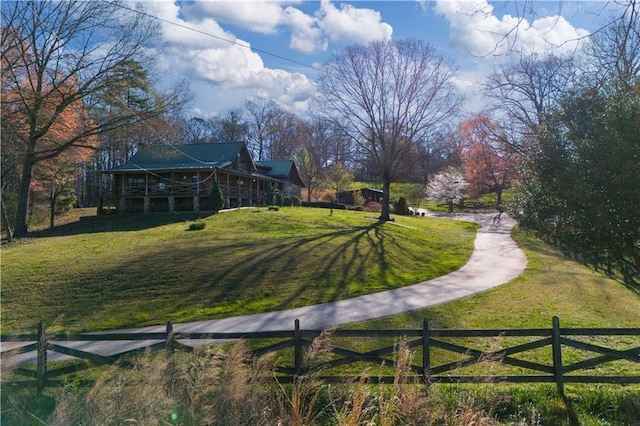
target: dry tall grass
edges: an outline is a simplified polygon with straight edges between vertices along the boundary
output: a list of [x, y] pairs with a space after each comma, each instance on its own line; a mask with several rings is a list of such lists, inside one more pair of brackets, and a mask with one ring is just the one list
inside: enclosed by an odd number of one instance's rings
[[[329, 386], [318, 379], [323, 369], [313, 369], [325, 362], [330, 355], [329, 334], [322, 334], [306, 351], [303, 364], [305, 372], [290, 385], [280, 384], [275, 379], [276, 358], [250, 359], [244, 342], [240, 341], [224, 349], [218, 346], [196, 350], [192, 353], [177, 353], [170, 369], [167, 357], [161, 353], [148, 353], [135, 360], [132, 370], [114, 366], [105, 372], [91, 389], [83, 392], [75, 387], [56, 394], [56, 410], [41, 424], [58, 425], [117, 425], [132, 424], [157, 425], [270, 425], [287, 426], [336, 425], [340, 426], [451, 425], [467, 426], [501, 424], [477, 405], [472, 397], [461, 398], [454, 407], [430, 396], [430, 388], [421, 382], [415, 384], [410, 377], [412, 354], [406, 344], [399, 342], [394, 356], [395, 364], [394, 382], [390, 385], [374, 384], [366, 370], [358, 381]], [[12, 422], [5, 417], [9, 424], [34, 424], [32, 413], [25, 413], [21, 421]], [[535, 425], [537, 420], [523, 420], [522, 425]]]

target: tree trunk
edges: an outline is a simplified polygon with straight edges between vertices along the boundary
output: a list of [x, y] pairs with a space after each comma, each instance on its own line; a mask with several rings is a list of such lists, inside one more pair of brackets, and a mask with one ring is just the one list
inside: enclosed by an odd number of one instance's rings
[[4, 221], [6, 225], [7, 235], [7, 240], [10, 244], [13, 240], [14, 234], [10, 224], [9, 217], [4, 203], [4, 199], [0, 193], [0, 207], [2, 211]]
[[497, 208], [500, 208], [502, 204], [502, 187], [500, 187], [496, 190], [497, 200]]
[[55, 225], [55, 210], [56, 198], [57, 191], [53, 188], [51, 188], [50, 199], [50, 229], [53, 229]]
[[389, 221], [390, 219], [390, 209], [389, 205], [390, 195], [390, 185], [391, 183], [389, 179], [383, 177], [383, 194], [382, 199], [381, 214], [379, 218], [380, 222]]
[[15, 221], [14, 232], [14, 237], [22, 237], [26, 236], [28, 229], [30, 190], [33, 168], [32, 154], [27, 156], [23, 164], [23, 169], [19, 189], [18, 198], [18, 202]]

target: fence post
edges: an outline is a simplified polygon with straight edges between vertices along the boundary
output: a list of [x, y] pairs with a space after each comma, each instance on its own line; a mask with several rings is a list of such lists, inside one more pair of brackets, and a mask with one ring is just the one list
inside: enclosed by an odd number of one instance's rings
[[36, 346], [37, 352], [36, 384], [37, 392], [40, 395], [44, 389], [46, 382], [46, 373], [47, 351], [47, 345], [45, 331], [45, 325], [43, 321], [38, 324], [38, 333]]
[[173, 380], [174, 372], [174, 348], [175, 336], [173, 330], [173, 326], [171, 321], [167, 321], [166, 326], [166, 335], [165, 348], [167, 361], [166, 378], [166, 382], [167, 392], [171, 395], [171, 388]]
[[299, 319], [296, 319], [294, 325], [295, 323], [294, 336], [294, 351], [295, 375], [298, 376], [302, 375], [302, 338], [300, 328], [300, 323]]
[[430, 341], [429, 332], [428, 321], [425, 317], [423, 320], [422, 341], [422, 345], [423, 371], [423, 376], [425, 383], [429, 384], [430, 368]]
[[552, 337], [552, 345], [553, 363], [554, 375], [557, 387], [558, 392], [563, 398], [564, 396], [563, 369], [562, 364], [561, 343], [560, 340], [560, 328], [559, 319], [556, 315], [552, 319], [553, 328]]

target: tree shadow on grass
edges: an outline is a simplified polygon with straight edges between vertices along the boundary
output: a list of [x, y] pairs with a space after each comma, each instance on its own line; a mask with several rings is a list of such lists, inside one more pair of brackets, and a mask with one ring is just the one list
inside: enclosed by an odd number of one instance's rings
[[213, 212], [175, 212], [173, 213], [122, 214], [118, 215], [86, 216], [80, 217], [79, 221], [69, 223], [52, 228], [28, 233], [28, 238], [34, 238], [53, 237], [105, 232], [130, 231], [137, 231], [180, 222], [197, 220], [213, 215]]
[[[114, 326], [119, 328], [166, 322], [175, 312], [183, 312], [180, 321], [210, 319], [245, 314], [274, 311], [323, 302], [331, 302], [352, 297], [350, 286], [353, 281], [366, 281], [368, 270], [375, 269], [378, 288], [383, 289], [392, 285], [398, 286], [398, 278], [389, 262], [387, 252], [391, 244], [397, 244], [392, 233], [385, 230], [383, 223], [375, 222], [369, 225], [335, 229], [308, 237], [283, 239], [275, 244], [231, 238], [209, 246], [205, 238], [188, 247], [177, 250], [162, 245], [118, 264], [117, 268], [112, 267], [93, 271], [83, 284], [75, 283], [76, 290], [72, 291], [64, 286], [52, 290], [61, 294], [49, 296], [54, 300], [58, 297], [78, 299], [63, 303], [68, 307], [76, 306], [75, 312], [67, 312], [66, 318], [73, 323], [73, 318], [86, 318], [87, 307], [98, 317], [116, 315]], [[312, 270], [294, 270], [302, 258], [314, 260], [303, 264]], [[148, 323], [143, 324], [135, 317], [146, 312], [151, 316]], [[288, 273], [298, 274], [294, 281], [296, 286], [287, 286]], [[173, 265], [169, 274], [162, 265], [169, 262]], [[307, 274], [309, 279], [300, 279], [300, 274]], [[239, 257], [230, 253], [243, 253]], [[134, 302], [139, 296], [141, 303]], [[326, 249], [327, 244], [331, 245], [331, 250]]]

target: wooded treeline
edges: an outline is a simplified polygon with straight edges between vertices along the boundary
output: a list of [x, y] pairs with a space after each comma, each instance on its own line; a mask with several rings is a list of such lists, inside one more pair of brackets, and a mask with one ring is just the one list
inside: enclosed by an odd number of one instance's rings
[[183, 144], [245, 141], [257, 160], [294, 158], [308, 191], [308, 199], [330, 197], [338, 179], [381, 183], [384, 195], [381, 220], [388, 220], [389, 185], [393, 182], [417, 182], [434, 200], [448, 193], [446, 201], [495, 191], [500, 205], [502, 192], [512, 187], [516, 196], [507, 208], [520, 222], [576, 258], [612, 274], [621, 274], [630, 286], [640, 286], [640, 45], [639, 4], [634, 0], [621, 3], [618, 16], [603, 21], [602, 27], [570, 53], [511, 52], [484, 81], [485, 109], [468, 115], [461, 111], [462, 97], [453, 84], [456, 66], [420, 40], [402, 40], [350, 46], [327, 61], [318, 80], [313, 114], [300, 118], [269, 98], [248, 99], [241, 107], [210, 118], [190, 115], [187, 110], [192, 96], [186, 81], [161, 91], [149, 51], [160, 28], [149, 15], [131, 13], [116, 2], [8, 2], [2, 6], [2, 218], [4, 235], [25, 236], [30, 218], [45, 208], [53, 225], [56, 211], [75, 206], [96, 206], [100, 187], [100, 172], [125, 162], [141, 144]]

